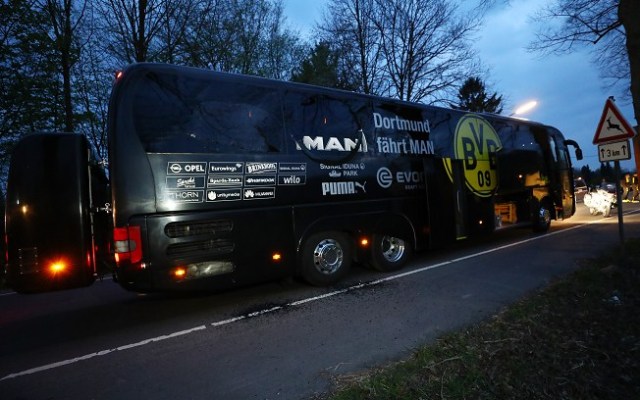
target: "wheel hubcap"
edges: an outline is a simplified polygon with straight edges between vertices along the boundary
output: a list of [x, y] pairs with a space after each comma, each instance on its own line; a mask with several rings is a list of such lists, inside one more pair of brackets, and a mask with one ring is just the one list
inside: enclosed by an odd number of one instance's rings
[[328, 275], [335, 273], [341, 266], [343, 262], [343, 251], [338, 242], [332, 239], [324, 239], [318, 243], [313, 252], [314, 256], [314, 264], [317, 270], [322, 273]]
[[397, 262], [402, 259], [405, 253], [406, 247], [405, 242], [401, 239], [393, 237], [387, 236], [382, 237], [382, 254], [385, 259], [389, 262], [393, 263]]
[[542, 207], [539, 212], [540, 218], [541, 223], [543, 226], [549, 224], [551, 220], [550, 212], [546, 207]]

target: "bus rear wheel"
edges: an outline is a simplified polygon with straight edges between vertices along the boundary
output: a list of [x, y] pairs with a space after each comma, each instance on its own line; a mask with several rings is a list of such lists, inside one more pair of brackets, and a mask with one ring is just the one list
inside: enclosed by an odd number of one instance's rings
[[378, 271], [387, 272], [399, 270], [404, 266], [411, 256], [412, 252], [412, 248], [410, 244], [404, 240], [396, 237], [385, 235], [381, 235], [375, 234], [373, 238], [371, 249], [371, 266]]
[[344, 233], [328, 231], [312, 235], [306, 241], [302, 250], [301, 274], [304, 280], [313, 285], [318, 286], [326, 286], [334, 284], [341, 280], [347, 273], [350, 268], [352, 259], [352, 249], [347, 236]]

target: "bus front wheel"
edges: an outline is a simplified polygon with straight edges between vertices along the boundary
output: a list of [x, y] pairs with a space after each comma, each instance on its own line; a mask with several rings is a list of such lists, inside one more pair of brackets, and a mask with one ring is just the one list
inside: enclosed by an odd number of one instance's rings
[[325, 286], [334, 284], [344, 277], [350, 268], [352, 259], [352, 250], [348, 238], [345, 234], [338, 232], [323, 232], [311, 236], [306, 240], [302, 250], [301, 274], [304, 280], [313, 285], [320, 286]]
[[412, 248], [410, 244], [404, 240], [399, 238], [386, 235], [379, 235], [375, 234], [373, 238], [371, 249], [371, 266], [378, 271], [387, 272], [399, 270], [404, 266], [411, 256], [412, 252]]

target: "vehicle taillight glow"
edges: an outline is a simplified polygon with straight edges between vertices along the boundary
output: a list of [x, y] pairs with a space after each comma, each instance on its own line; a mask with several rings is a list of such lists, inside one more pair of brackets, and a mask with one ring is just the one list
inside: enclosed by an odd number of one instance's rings
[[139, 226], [127, 226], [129, 227], [118, 228], [114, 228], [114, 249], [116, 262], [119, 263], [127, 259], [131, 264], [138, 263], [142, 260], [141, 231]]
[[186, 268], [182, 267], [178, 267], [173, 270], [173, 274], [175, 278], [180, 279], [184, 278], [187, 274], [187, 272]]
[[51, 274], [56, 275], [62, 273], [68, 268], [68, 264], [64, 260], [60, 259], [53, 262], [49, 264], [48, 269]]

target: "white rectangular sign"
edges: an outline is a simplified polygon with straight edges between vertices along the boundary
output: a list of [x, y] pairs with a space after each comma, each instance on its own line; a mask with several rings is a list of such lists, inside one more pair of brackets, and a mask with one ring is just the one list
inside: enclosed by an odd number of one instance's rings
[[628, 139], [621, 141], [602, 144], [598, 144], [598, 151], [599, 161], [602, 162], [622, 160], [627, 160], [631, 158], [631, 150]]

